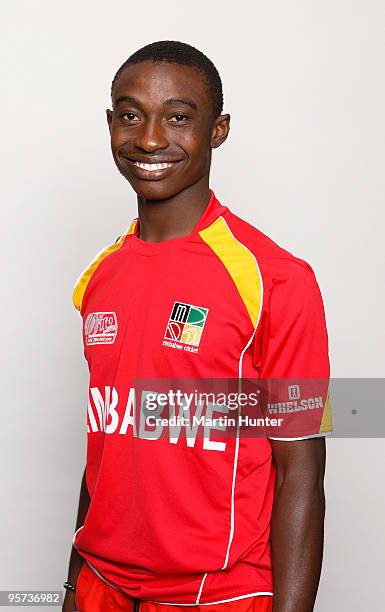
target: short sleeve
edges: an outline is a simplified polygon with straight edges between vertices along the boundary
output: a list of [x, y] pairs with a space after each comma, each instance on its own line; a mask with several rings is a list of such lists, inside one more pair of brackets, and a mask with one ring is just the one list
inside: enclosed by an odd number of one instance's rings
[[325, 435], [331, 431], [331, 414], [329, 394], [329, 383], [330, 371], [328, 337], [322, 296], [314, 273], [310, 265], [302, 260], [285, 260], [271, 285], [264, 324], [262, 346], [262, 354], [260, 358], [260, 377], [262, 385], [262, 405], [265, 415], [273, 420], [281, 419], [280, 426], [267, 427], [267, 435], [272, 439], [295, 440]]

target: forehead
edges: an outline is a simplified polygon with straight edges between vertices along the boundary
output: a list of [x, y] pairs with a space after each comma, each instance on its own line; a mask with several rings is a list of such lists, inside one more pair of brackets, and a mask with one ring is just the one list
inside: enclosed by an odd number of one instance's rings
[[119, 76], [114, 84], [112, 92], [112, 102], [122, 96], [130, 96], [139, 100], [143, 103], [156, 104], [162, 104], [163, 100], [171, 98], [187, 98], [194, 101], [198, 107], [205, 107], [210, 104], [207, 82], [201, 72], [194, 66], [186, 66], [165, 61], [155, 62], [145, 60], [137, 64], [128, 65]]

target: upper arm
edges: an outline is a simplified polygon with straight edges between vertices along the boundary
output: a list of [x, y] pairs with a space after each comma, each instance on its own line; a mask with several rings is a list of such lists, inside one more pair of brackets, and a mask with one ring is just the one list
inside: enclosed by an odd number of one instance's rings
[[271, 440], [273, 457], [276, 467], [276, 475], [278, 487], [287, 478], [295, 480], [299, 488], [321, 484], [324, 478], [326, 458], [326, 446], [324, 437], [320, 437], [296, 441], [285, 441]]
[[328, 338], [323, 302], [320, 290], [313, 271], [310, 266], [301, 260], [289, 260], [280, 262], [266, 298], [264, 324], [260, 345], [257, 349], [260, 353], [259, 362], [259, 375], [265, 394], [263, 400], [265, 413], [270, 417], [283, 419], [283, 425], [269, 431], [269, 437], [284, 440], [296, 440], [323, 435], [331, 430], [331, 415], [329, 397], [329, 380], [330, 374]]

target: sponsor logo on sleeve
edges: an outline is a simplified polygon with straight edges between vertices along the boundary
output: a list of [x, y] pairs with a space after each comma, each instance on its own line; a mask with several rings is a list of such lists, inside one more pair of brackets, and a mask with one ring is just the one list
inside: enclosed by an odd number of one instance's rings
[[104, 344], [111, 344], [115, 342], [118, 328], [116, 313], [114, 312], [95, 312], [88, 314], [84, 324], [84, 332], [87, 345]]
[[289, 400], [295, 400], [300, 398], [300, 389], [299, 385], [289, 385], [288, 388], [288, 396]]

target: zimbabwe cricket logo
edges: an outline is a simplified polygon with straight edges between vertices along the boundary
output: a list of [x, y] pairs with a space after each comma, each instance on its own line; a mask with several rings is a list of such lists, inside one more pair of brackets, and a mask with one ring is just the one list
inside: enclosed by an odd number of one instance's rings
[[193, 346], [199, 346], [204, 326], [207, 318], [208, 308], [205, 308], [181, 302], [175, 302], [171, 312], [164, 337], [166, 340], [170, 340]]

